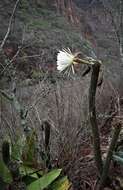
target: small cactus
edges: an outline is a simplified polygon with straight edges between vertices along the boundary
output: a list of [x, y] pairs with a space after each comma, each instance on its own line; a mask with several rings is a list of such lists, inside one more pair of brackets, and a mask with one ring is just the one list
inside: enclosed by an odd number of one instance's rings
[[2, 145], [2, 156], [3, 160], [6, 165], [7, 167], [10, 161], [10, 145], [8, 141], [4, 141]]
[[12, 175], [13, 179], [19, 178], [20, 174], [19, 176], [19, 166], [20, 166], [18, 162], [19, 161], [11, 160], [8, 165], [8, 169], [9, 169]]
[[16, 181], [12, 182], [12, 183], [9, 188], [11, 190], [26, 190], [27, 189], [25, 183], [23, 182], [14, 182]]
[[2, 145], [2, 157], [5, 164], [9, 170], [11, 174], [12, 178], [12, 183], [10, 184], [8, 189], [11, 190], [26, 190], [26, 186], [25, 183], [21, 182], [21, 177], [19, 171], [20, 164], [19, 163], [17, 160], [13, 160], [11, 159], [10, 144], [8, 141], [4, 141]]

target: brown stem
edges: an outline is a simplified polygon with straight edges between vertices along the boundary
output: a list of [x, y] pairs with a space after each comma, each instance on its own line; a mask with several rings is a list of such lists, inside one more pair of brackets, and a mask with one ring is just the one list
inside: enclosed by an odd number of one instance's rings
[[100, 176], [101, 176], [103, 168], [103, 164], [102, 159], [100, 145], [100, 139], [98, 126], [97, 121], [96, 115], [95, 98], [97, 85], [98, 79], [100, 68], [100, 62], [99, 64], [98, 62], [94, 64], [92, 68], [93, 69], [92, 71], [90, 87], [89, 92], [89, 112], [90, 120], [92, 131], [93, 138], [93, 142], [94, 156], [96, 165]]
[[111, 143], [109, 147], [107, 155], [104, 166], [103, 171], [100, 182], [100, 189], [103, 189], [105, 185], [106, 181], [108, 177], [109, 169], [113, 153], [114, 150], [119, 136], [119, 134], [121, 130], [121, 123], [117, 123], [117, 125], [115, 127], [114, 133], [112, 138]]

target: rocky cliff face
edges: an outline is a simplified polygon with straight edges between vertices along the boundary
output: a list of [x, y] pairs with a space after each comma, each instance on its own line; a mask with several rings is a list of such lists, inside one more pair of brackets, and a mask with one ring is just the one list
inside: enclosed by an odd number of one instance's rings
[[59, 13], [65, 16], [68, 20], [70, 22], [73, 24], [79, 24], [79, 15], [77, 15], [77, 13], [76, 8], [77, 10], [76, 4], [72, 1], [74, 0], [55, 0], [55, 5], [57, 9], [58, 13]]
[[41, 0], [36, 0], [35, 3], [37, 6], [41, 6], [45, 7], [54, 8], [57, 12], [57, 14], [60, 14], [66, 17], [70, 23], [71, 22], [73, 24], [78, 24], [79, 22], [79, 15], [77, 14], [76, 7], [77, 9], [76, 5], [76, 1], [74, 0], [49, 0], [51, 1], [47, 0], [43, 2], [39, 1]]

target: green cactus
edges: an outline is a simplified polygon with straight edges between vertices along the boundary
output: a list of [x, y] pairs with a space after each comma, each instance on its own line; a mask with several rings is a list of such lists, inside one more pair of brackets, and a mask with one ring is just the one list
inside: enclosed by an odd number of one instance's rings
[[2, 145], [2, 158], [5, 164], [9, 170], [13, 179], [13, 180], [17, 177], [19, 177], [19, 162], [15, 160], [12, 160], [11, 156], [10, 147], [10, 143], [8, 141], [4, 141]]
[[4, 141], [2, 145], [2, 156], [3, 160], [6, 165], [7, 167], [10, 161], [10, 145], [8, 141]]

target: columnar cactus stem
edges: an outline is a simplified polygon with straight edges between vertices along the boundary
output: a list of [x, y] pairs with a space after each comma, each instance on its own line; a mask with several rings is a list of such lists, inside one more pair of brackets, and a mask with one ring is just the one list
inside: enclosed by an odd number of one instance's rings
[[103, 169], [103, 165], [101, 153], [100, 143], [100, 139], [98, 126], [97, 122], [96, 113], [95, 101], [96, 91], [98, 80], [99, 73], [100, 69], [100, 62], [95, 63], [92, 67], [92, 71], [90, 87], [89, 92], [89, 113], [91, 126], [92, 130], [93, 140], [93, 146], [95, 162], [100, 176], [101, 176]]
[[120, 122], [118, 123], [117, 123], [115, 127], [113, 136], [111, 142], [110, 146], [109, 147], [107, 155], [104, 166], [103, 171], [100, 182], [100, 189], [103, 189], [104, 187], [108, 176], [109, 170], [110, 165], [113, 153], [114, 150], [117, 143], [117, 142], [121, 129], [122, 126]]

